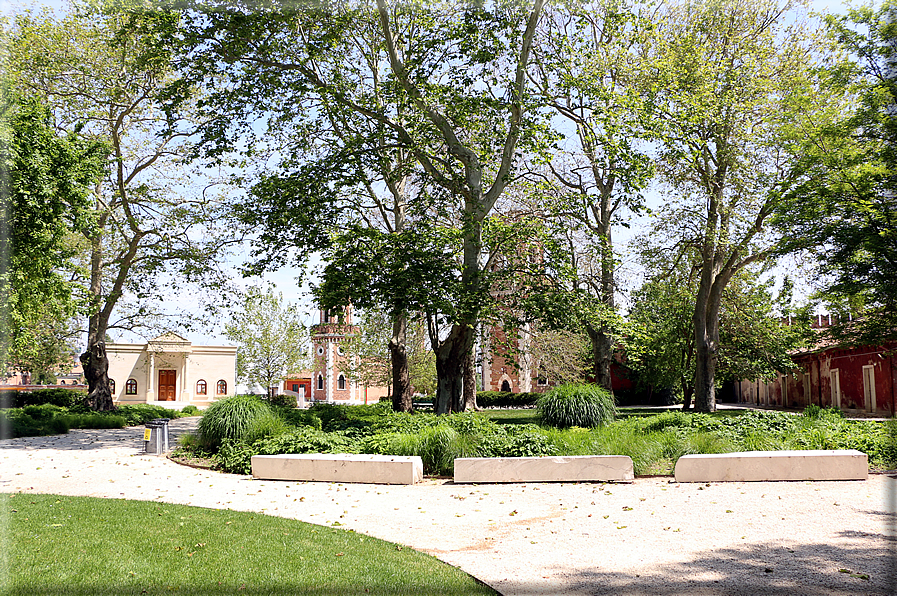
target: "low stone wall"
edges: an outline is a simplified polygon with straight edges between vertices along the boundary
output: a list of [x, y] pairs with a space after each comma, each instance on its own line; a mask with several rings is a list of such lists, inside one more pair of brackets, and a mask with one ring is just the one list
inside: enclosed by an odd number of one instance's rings
[[252, 473], [255, 478], [277, 480], [339, 482], [348, 483], [401, 484], [415, 484], [423, 479], [423, 466], [421, 458], [416, 456], [398, 456], [359, 454], [281, 454], [279, 455], [256, 455], [251, 458]]
[[682, 482], [765, 481], [846, 480], [866, 480], [868, 476], [868, 456], [857, 450], [799, 450], [795, 451], [758, 451], [717, 454], [684, 455], [677, 462], [675, 469], [675, 481]]
[[630, 482], [634, 480], [633, 463], [629, 456], [550, 456], [548, 457], [486, 458], [457, 458], [454, 463], [454, 481], [458, 483], [503, 483], [526, 482]]

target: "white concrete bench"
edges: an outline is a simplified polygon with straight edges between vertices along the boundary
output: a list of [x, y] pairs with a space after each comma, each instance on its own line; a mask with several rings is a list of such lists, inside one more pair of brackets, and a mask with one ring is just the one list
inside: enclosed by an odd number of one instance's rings
[[528, 482], [577, 482], [582, 481], [605, 482], [611, 481], [630, 482], [634, 480], [633, 463], [629, 456], [547, 456], [543, 457], [473, 458], [459, 458], [454, 460], [454, 483], [505, 483]]
[[797, 450], [793, 451], [758, 451], [710, 454], [687, 455], [680, 458], [675, 465], [675, 481], [680, 482], [745, 481], [850, 480], [866, 480], [868, 476], [868, 456], [858, 450]]
[[281, 454], [279, 455], [256, 455], [251, 458], [252, 473], [255, 478], [279, 480], [339, 482], [348, 483], [401, 484], [415, 484], [423, 479], [423, 466], [421, 458], [416, 456], [399, 456], [364, 454]]

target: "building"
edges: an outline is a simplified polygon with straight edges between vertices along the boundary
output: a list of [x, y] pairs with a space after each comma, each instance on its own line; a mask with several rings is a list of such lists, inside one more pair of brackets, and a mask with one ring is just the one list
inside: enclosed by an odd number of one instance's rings
[[[885, 342], [881, 345], [867, 345], [847, 346], [821, 341], [811, 349], [793, 354], [792, 359], [799, 370], [793, 373], [781, 374], [770, 380], [742, 381], [734, 386], [737, 402], [801, 409], [811, 404], [837, 408], [849, 413], [864, 413], [887, 417], [894, 416], [897, 399], [897, 342]], [[833, 324], [829, 315], [820, 315], [813, 323], [813, 327], [821, 330]]]
[[[389, 388], [382, 386], [368, 386], [354, 379], [345, 369], [348, 356], [344, 344], [349, 337], [359, 332], [359, 328], [353, 324], [351, 306], [338, 311], [320, 310], [320, 322], [311, 328], [311, 339], [313, 355], [313, 369], [310, 373], [311, 389], [307, 399], [312, 403], [327, 403], [360, 404], [375, 403], [389, 394]], [[301, 391], [305, 388], [302, 379], [305, 375], [299, 375], [296, 379], [288, 380], [284, 388], [291, 390], [294, 384]]]
[[195, 346], [189, 341], [173, 333], [166, 333], [143, 344], [109, 343], [106, 347], [109, 364], [108, 372], [114, 401], [119, 404], [176, 402], [181, 405], [208, 406], [212, 401], [234, 395], [236, 387], [236, 360], [237, 346]]

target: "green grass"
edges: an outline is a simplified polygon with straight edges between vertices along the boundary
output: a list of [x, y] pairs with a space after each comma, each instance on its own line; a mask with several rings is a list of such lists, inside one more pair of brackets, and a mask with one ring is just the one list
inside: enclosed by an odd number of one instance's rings
[[463, 572], [423, 553], [352, 532], [257, 514], [147, 502], [47, 495], [0, 495], [0, 504], [9, 523], [6, 548], [9, 566], [8, 586], [0, 586], [2, 594], [40, 596], [175, 594], [213, 596], [226, 594], [288, 596], [307, 594], [322, 596], [349, 594], [418, 594], [447, 595], [496, 594]]
[[498, 424], [539, 424], [539, 418], [538, 411], [534, 407], [529, 409], [512, 409], [500, 410], [494, 409], [484, 410], [480, 413]]

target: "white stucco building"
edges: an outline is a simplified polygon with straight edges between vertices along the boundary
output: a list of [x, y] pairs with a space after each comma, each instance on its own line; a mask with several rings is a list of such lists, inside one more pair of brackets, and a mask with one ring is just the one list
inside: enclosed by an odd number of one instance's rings
[[108, 376], [112, 385], [113, 400], [120, 404], [149, 403], [176, 402], [180, 405], [191, 404], [202, 407], [215, 400], [234, 395], [236, 388], [236, 346], [195, 346], [189, 341], [173, 333], [166, 333], [143, 344], [109, 343], [106, 347], [109, 363]]

